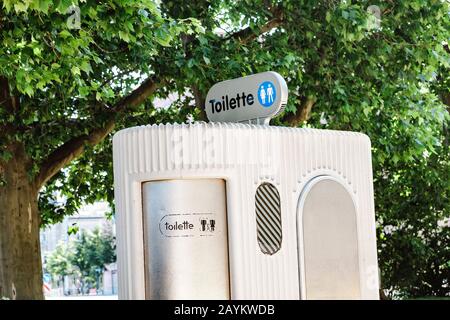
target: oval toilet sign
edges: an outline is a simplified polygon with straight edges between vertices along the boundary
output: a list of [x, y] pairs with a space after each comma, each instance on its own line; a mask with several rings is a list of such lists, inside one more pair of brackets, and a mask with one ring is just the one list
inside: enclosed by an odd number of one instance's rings
[[288, 94], [287, 84], [280, 74], [275, 72], [269, 71], [235, 79], [223, 81], [214, 85], [208, 92], [205, 103], [205, 110], [209, 120], [212, 122], [248, 122], [262, 124], [268, 124], [271, 118], [280, 113], [287, 102]]

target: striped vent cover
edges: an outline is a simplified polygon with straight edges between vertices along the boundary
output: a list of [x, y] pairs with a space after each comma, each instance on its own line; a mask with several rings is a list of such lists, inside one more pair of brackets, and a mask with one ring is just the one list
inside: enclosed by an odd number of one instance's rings
[[261, 250], [264, 254], [271, 255], [275, 253], [281, 248], [282, 238], [281, 212], [280, 205], [280, 197], [278, 191], [275, 186], [269, 183], [262, 183], [257, 189], [255, 198], [256, 204], [257, 239]]

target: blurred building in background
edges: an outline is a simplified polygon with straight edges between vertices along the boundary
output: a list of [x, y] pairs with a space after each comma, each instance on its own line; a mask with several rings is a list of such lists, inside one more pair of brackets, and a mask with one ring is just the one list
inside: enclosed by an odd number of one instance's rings
[[[115, 223], [114, 219], [107, 216], [110, 211], [109, 205], [105, 202], [100, 202], [93, 204], [84, 206], [79, 210], [78, 214], [71, 216], [66, 216], [62, 222], [54, 225], [49, 226], [42, 230], [40, 234], [41, 250], [43, 265], [45, 267], [46, 257], [54, 251], [60, 243], [68, 243], [72, 240], [78, 237], [83, 230], [92, 232], [96, 229], [100, 229], [109, 228], [115, 236]], [[62, 287], [58, 288], [53, 287], [50, 279], [50, 275], [44, 273], [44, 291], [46, 295], [53, 297], [67, 295], [74, 295], [78, 294], [78, 285], [72, 277], [68, 276], [64, 277], [64, 290]], [[116, 263], [112, 263], [105, 266], [106, 270], [103, 272], [101, 292], [94, 292], [91, 294], [113, 295], [117, 295], [117, 267]], [[77, 233], [68, 233], [72, 229], [78, 229]]]

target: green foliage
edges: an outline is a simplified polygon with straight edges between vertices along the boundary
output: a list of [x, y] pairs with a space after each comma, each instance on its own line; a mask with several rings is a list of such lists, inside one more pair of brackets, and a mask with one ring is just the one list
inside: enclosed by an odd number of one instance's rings
[[53, 252], [46, 257], [46, 262], [45, 266], [48, 272], [51, 274], [53, 278], [63, 277], [67, 275], [74, 275], [76, 272], [76, 270], [72, 263], [73, 259], [74, 259], [73, 246], [70, 244], [63, 243], [59, 243]]
[[99, 279], [105, 269], [105, 265], [109, 264], [116, 261], [115, 240], [110, 230], [109, 231], [102, 233], [98, 228], [91, 233], [88, 233], [83, 230], [74, 244], [74, 249], [71, 263], [77, 268], [81, 275], [82, 283], [86, 283], [90, 286], [96, 286], [98, 290], [100, 284]]
[[92, 232], [87, 232], [83, 230], [78, 234], [76, 239], [67, 243], [60, 243], [52, 253], [47, 257], [45, 267], [54, 279], [70, 275], [80, 278], [84, 293], [86, 286], [99, 288], [100, 284], [100, 278], [103, 273], [106, 265], [116, 261], [116, 255], [115, 238], [112, 233], [110, 225], [102, 230], [97, 228]]
[[[436, 152], [416, 161], [406, 162], [402, 161], [388, 164], [392, 169], [376, 175], [375, 184], [380, 193], [377, 197], [376, 207], [379, 221], [378, 234], [379, 258], [382, 263], [381, 267], [383, 282], [392, 285], [391, 294], [399, 297], [449, 296], [449, 290], [448, 286], [450, 267], [450, 234], [449, 201], [450, 182], [449, 157], [450, 152], [448, 141], [434, 151]], [[448, 133], [441, 138], [448, 139]], [[382, 194], [395, 195], [388, 197]]]
[[[297, 111], [308, 96], [316, 99], [311, 116], [303, 126], [364, 132], [370, 136], [372, 143], [379, 253], [383, 287], [404, 296], [449, 295], [449, 227], [440, 226], [450, 214], [449, 189], [448, 110], [442, 101], [449, 93], [449, 3], [441, 0], [383, 1], [261, 1], [202, 0], [191, 2], [165, 0], [156, 2], [119, 0], [93, 1], [5, 0], [0, 11], [0, 75], [8, 79], [12, 90], [21, 100], [21, 109], [14, 115], [6, 114], [0, 107], [0, 126], [14, 125], [17, 129], [13, 134], [0, 135], [0, 146], [12, 141], [22, 141], [31, 160], [30, 175], [35, 175], [44, 158], [64, 142], [88, 133], [106, 122], [112, 106], [147, 77], [155, 77], [162, 85], [154, 97], [166, 98], [171, 92], [183, 96], [166, 109], [155, 109], [151, 99], [129, 111], [124, 117], [118, 117], [115, 130], [134, 125], [185, 121], [189, 114], [200, 119], [201, 113], [194, 101], [195, 89], [203, 98], [212, 83], [261, 71], [276, 70], [288, 80], [289, 98], [286, 114]], [[113, 203], [112, 181], [111, 142], [110, 136], [100, 144], [87, 148], [82, 156], [69, 164], [49, 181], [39, 196], [43, 224], [55, 223], [77, 210], [82, 203], [105, 199]], [[72, 3], [80, 7], [80, 29], [72, 29], [67, 21]], [[366, 9], [371, 5], [378, 5], [382, 14], [379, 27]], [[274, 18], [282, 18], [282, 24], [261, 35], [259, 29]], [[249, 41], [235, 35], [246, 27], [252, 37]], [[272, 123], [285, 125], [283, 114]], [[0, 157], [7, 158], [12, 156], [0, 147]], [[62, 203], [55, 201], [59, 195], [65, 198]]]

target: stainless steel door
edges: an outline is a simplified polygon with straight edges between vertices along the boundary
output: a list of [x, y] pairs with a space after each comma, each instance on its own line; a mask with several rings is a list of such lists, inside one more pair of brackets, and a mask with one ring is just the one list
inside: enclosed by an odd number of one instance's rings
[[191, 180], [163, 180], [144, 183], [142, 187], [143, 198], [145, 267], [146, 277], [146, 299], [230, 299], [228, 260], [228, 249], [225, 181], [220, 179], [193, 179]]

